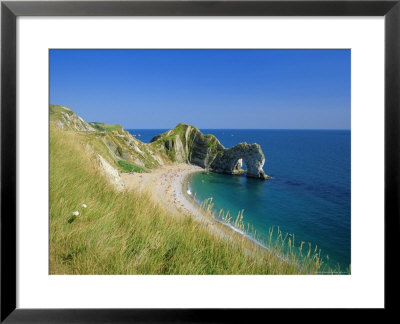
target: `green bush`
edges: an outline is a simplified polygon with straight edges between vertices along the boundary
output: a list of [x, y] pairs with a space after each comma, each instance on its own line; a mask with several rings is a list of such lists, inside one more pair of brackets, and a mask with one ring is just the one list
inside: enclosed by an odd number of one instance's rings
[[143, 172], [143, 168], [140, 167], [128, 162], [123, 160], [119, 160], [118, 162], [119, 166], [124, 170], [122, 171], [131, 172]]

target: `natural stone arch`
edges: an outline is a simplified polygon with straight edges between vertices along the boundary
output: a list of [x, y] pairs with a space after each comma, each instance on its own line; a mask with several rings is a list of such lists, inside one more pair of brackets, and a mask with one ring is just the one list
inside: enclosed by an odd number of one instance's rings
[[265, 161], [265, 157], [263, 153], [259, 144], [254, 144], [240, 143], [233, 147], [225, 150], [219, 153], [214, 160], [211, 165], [211, 170], [218, 172], [232, 174], [238, 173], [238, 164], [240, 164], [240, 160], [242, 160], [246, 163], [247, 169], [246, 173], [247, 177], [251, 177], [264, 179], [269, 177], [265, 175], [263, 168]]
[[270, 178], [265, 173], [263, 169], [265, 158], [263, 153], [259, 144], [253, 144], [241, 143], [231, 148], [227, 149], [223, 146], [215, 136], [211, 134], [205, 135], [196, 128], [192, 126], [184, 124], [178, 124], [175, 128], [164, 133], [156, 136], [150, 142], [160, 144], [160, 148], [165, 152], [169, 159], [175, 162], [185, 162], [196, 165], [214, 172], [232, 174], [243, 173], [238, 171], [238, 162], [242, 159], [247, 164], [247, 176], [262, 179]]

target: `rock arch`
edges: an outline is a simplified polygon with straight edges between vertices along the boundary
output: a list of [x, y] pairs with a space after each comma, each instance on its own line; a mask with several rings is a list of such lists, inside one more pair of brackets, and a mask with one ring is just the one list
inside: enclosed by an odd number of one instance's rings
[[246, 176], [249, 177], [264, 179], [268, 178], [263, 169], [265, 161], [265, 157], [263, 153], [259, 144], [254, 144], [240, 143], [233, 147], [225, 150], [223, 152], [219, 152], [210, 166], [211, 170], [216, 172], [232, 174], [238, 173], [238, 169], [242, 161], [246, 162], [247, 169]]
[[175, 162], [185, 162], [196, 165], [214, 172], [232, 174], [243, 173], [239, 171], [240, 162], [244, 161], [247, 167], [246, 176], [262, 179], [270, 178], [265, 173], [263, 169], [265, 158], [260, 145], [255, 143], [254, 144], [240, 143], [228, 149], [223, 146], [215, 136], [211, 134], [205, 135], [198, 129], [192, 126], [180, 123], [173, 129], [154, 137], [151, 142], [158, 146], [161, 151], [165, 152], [167, 157]]

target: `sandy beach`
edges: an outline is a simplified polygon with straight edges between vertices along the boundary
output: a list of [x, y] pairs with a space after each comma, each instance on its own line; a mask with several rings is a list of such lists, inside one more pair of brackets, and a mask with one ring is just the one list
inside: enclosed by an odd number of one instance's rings
[[120, 174], [128, 190], [136, 190], [149, 192], [156, 203], [160, 203], [173, 215], [179, 216], [184, 213], [189, 215], [206, 227], [213, 233], [224, 238], [235, 241], [235, 238], [245, 239], [248, 245], [259, 248], [261, 245], [238, 230], [230, 226], [217, 221], [210, 216], [206, 214], [185, 190], [187, 190], [187, 177], [193, 173], [205, 171], [200, 167], [183, 163], [181, 164], [168, 165], [153, 170], [149, 173], [128, 173]]
[[164, 166], [153, 170], [149, 173], [124, 173], [121, 176], [128, 190], [131, 189], [143, 191], [149, 191], [156, 202], [163, 205], [174, 215], [177, 211], [187, 213], [191, 215], [200, 221], [205, 222], [206, 225], [214, 225], [215, 223], [201, 212], [196, 204], [192, 202], [188, 196], [188, 193], [184, 193], [184, 187], [186, 187], [184, 183], [185, 179], [191, 174], [205, 170], [197, 166], [181, 163], [183, 164], [170, 165]]

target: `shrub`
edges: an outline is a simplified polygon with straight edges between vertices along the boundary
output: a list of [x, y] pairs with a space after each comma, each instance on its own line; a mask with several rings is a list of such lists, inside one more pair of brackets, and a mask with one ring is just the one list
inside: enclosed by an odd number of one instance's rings
[[119, 159], [118, 164], [123, 170], [123, 171], [130, 172], [143, 172], [143, 168], [140, 167], [128, 162], [124, 160], [120, 160]]

